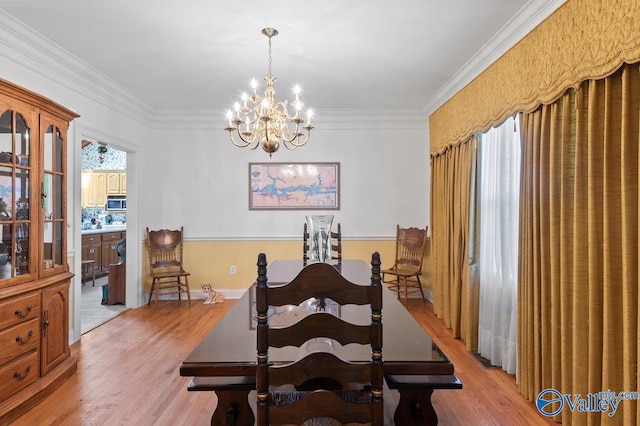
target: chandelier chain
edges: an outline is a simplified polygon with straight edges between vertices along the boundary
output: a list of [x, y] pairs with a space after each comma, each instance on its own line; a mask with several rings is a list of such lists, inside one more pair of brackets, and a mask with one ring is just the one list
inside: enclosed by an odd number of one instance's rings
[[272, 36], [269, 36], [269, 40], [268, 45], [269, 43], [268, 56], [268, 75], [271, 76], [272, 76]]

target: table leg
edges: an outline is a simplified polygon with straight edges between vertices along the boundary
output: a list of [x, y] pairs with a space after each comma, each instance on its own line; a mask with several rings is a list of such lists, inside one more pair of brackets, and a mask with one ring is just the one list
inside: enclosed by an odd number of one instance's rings
[[437, 415], [432, 405], [431, 400], [433, 389], [417, 389], [405, 388], [398, 390], [400, 394], [400, 400], [394, 415], [394, 421], [396, 425], [437, 425], [438, 422]]
[[218, 399], [218, 403], [211, 418], [211, 426], [241, 426], [254, 424], [254, 415], [248, 401], [248, 397], [250, 390], [222, 390], [216, 392]]

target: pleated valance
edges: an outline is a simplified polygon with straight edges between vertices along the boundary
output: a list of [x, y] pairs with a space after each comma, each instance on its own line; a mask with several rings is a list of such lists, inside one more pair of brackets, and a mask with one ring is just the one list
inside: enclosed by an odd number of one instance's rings
[[636, 0], [568, 0], [568, 1], [469, 84], [444, 104], [430, 116], [430, 150], [433, 157], [466, 140], [474, 133], [484, 131], [518, 111], [531, 111], [540, 105], [552, 103], [569, 88], [578, 88], [581, 82], [590, 79], [599, 79], [610, 75], [624, 63], [635, 63], [640, 61], [640, 2]]

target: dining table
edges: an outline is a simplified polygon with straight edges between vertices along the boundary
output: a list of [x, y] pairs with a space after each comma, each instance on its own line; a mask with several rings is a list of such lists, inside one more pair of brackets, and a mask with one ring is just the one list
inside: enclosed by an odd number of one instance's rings
[[[214, 391], [219, 399], [211, 418], [211, 425], [254, 425], [254, 415], [249, 402], [249, 393], [255, 389], [256, 351], [255, 282], [184, 360], [180, 368], [180, 375], [193, 378], [188, 387], [188, 391]], [[437, 389], [460, 389], [462, 384], [455, 374], [453, 364], [415, 320], [393, 292], [383, 287], [383, 366], [387, 387], [399, 391], [399, 401], [394, 414], [395, 425], [433, 425], [439, 422], [431, 401], [432, 392]], [[302, 260], [275, 260], [267, 266], [268, 285], [282, 285], [292, 280], [304, 267]], [[361, 260], [346, 259], [335, 266], [347, 280], [360, 285], [370, 285], [371, 267]], [[284, 325], [297, 320], [309, 312], [308, 304], [270, 310], [270, 324]], [[370, 348], [360, 345], [341, 346], [336, 342], [331, 349], [337, 355], [349, 361], [370, 361]], [[349, 322], [367, 324], [370, 319], [369, 306], [343, 305], [335, 308], [336, 313]], [[301, 348], [270, 348], [270, 362], [295, 361], [300, 355]]]

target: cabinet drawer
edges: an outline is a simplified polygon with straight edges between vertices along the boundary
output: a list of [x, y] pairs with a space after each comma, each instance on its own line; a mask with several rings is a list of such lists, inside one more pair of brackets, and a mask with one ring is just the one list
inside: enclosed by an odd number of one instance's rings
[[108, 241], [119, 241], [121, 238], [121, 233], [119, 232], [115, 232], [111, 233], [106, 233], [102, 234], [102, 240], [103, 242]]
[[82, 244], [85, 245], [93, 243], [97, 243], [101, 242], [101, 234], [92, 234], [90, 235], [86, 235], [82, 236]]
[[35, 292], [26, 295], [13, 298], [0, 302], [0, 330], [35, 318], [39, 318], [40, 312], [40, 292]]
[[28, 352], [37, 348], [39, 343], [40, 337], [39, 319], [34, 319], [10, 328], [0, 333], [0, 347], [2, 350], [0, 353], [0, 365], [4, 364]]
[[39, 358], [37, 350], [0, 367], [0, 401], [4, 401], [8, 397], [29, 385], [37, 380], [39, 376]]

